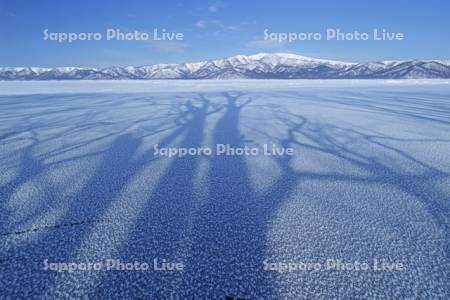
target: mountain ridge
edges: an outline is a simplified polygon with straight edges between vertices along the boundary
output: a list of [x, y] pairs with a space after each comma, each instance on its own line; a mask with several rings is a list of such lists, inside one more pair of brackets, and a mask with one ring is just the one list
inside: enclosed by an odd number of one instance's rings
[[43, 68], [35, 67], [0, 67], [0, 80], [90, 80], [113, 79], [213, 79], [358, 79], [410, 79], [433, 78], [450, 78], [450, 60], [415, 60], [379, 61], [363, 63], [346, 62], [308, 57], [289, 53], [259, 53], [252, 55], [238, 55], [227, 58], [180, 64], [157, 64], [140, 66], [112, 67], [102, 68], [68, 67]]

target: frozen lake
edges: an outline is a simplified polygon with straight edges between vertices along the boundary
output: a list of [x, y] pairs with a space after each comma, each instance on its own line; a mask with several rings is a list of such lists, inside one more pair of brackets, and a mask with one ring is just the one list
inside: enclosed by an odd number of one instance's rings
[[[450, 298], [450, 80], [367, 81], [347, 80], [306, 81], [248, 80], [211, 81], [122, 81], [0, 82], [0, 296], [21, 297], [193, 298], [312, 298]], [[181, 155], [169, 157], [154, 152], [155, 144], [160, 148], [184, 149], [215, 148], [221, 144], [237, 150], [246, 147], [262, 150], [256, 155]], [[112, 260], [133, 264], [133, 270], [107, 269]], [[262, 153], [265, 146], [292, 150], [294, 155]], [[82, 270], [88, 261], [100, 269]], [[77, 270], [63, 270], [68, 264]]]

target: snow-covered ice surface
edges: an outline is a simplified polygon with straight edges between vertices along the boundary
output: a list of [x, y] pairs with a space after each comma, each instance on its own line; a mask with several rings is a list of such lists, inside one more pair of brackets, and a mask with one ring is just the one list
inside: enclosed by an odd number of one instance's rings
[[[450, 85], [448, 81], [263, 81], [0, 82], [0, 291], [0, 298], [61, 298], [68, 297], [218, 299], [228, 297], [280, 299], [323, 298], [357, 299], [368, 298], [388, 299], [393, 298], [450, 299]], [[294, 156], [188, 156], [172, 158], [153, 155], [153, 147], [213, 147], [217, 144], [229, 144], [233, 147], [272, 145], [294, 148]], [[124, 262], [151, 262], [156, 259], [183, 263], [183, 271], [133, 271], [103, 270], [59, 272], [44, 269], [44, 262], [101, 262], [107, 259], [119, 259]], [[327, 259], [369, 263], [369, 270], [330, 270], [278, 272], [264, 269], [264, 261], [275, 263], [325, 263]], [[373, 270], [373, 259], [404, 264], [404, 270]]]

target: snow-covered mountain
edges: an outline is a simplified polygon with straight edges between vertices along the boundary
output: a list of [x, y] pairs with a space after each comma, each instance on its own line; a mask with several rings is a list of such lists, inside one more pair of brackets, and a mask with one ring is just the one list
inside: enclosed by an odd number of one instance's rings
[[450, 60], [435, 60], [423, 61], [419, 60], [399, 61], [385, 61], [365, 63], [354, 63], [312, 58], [293, 54], [281, 53], [261, 53], [249, 56], [239, 55], [223, 59], [181, 64], [159, 64], [136, 67], [110, 67], [101, 69], [93, 68], [60, 67], [56, 68], [12, 67], [0, 67], [0, 80], [63, 80], [96, 79], [233, 79], [242, 78], [265, 79], [303, 79], [372, 78], [394, 79], [407, 78], [450, 78]]

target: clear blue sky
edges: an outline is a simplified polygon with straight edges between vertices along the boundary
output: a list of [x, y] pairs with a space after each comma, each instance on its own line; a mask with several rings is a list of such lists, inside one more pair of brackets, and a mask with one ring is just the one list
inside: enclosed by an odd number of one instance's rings
[[[0, 66], [86, 66], [101, 67], [115, 65], [140, 65], [156, 63], [177, 63], [224, 57], [240, 54], [251, 54], [261, 52], [289, 52], [316, 57], [360, 62], [364, 61], [398, 59], [450, 59], [450, 1], [443, 0], [355, 1], [261, 1], [249, 0], [173, 1], [169, 0], [159, 1], [108, 1], [86, 0], [76, 1], [38, 0], [0, 0]], [[98, 41], [63, 43], [43, 40], [43, 32], [46, 28], [53, 32], [104, 32], [106, 28], [118, 28], [123, 31], [136, 30], [150, 32], [155, 28], [184, 33], [184, 40], [175, 42], [135, 41]], [[339, 28], [346, 32], [359, 31], [371, 32], [375, 28], [404, 33], [406, 37], [404, 41], [299, 41], [288, 43], [276, 43], [263, 40], [263, 31], [268, 28], [270, 32], [323, 32], [328, 28]]]

